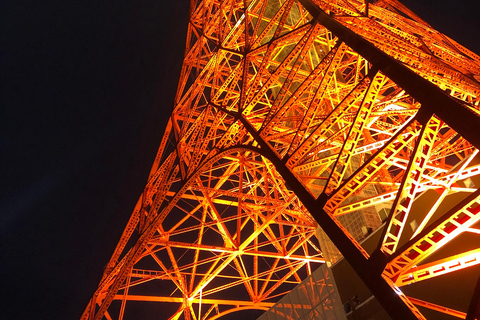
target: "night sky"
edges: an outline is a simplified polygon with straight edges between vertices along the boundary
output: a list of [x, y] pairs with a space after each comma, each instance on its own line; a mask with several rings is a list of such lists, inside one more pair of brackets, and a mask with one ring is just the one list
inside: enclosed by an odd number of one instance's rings
[[[1, 122], [0, 133], [1, 188], [0, 193], [0, 306], [2, 319], [78, 319], [95, 289], [103, 270], [120, 236], [145, 182], [159, 144], [163, 128], [171, 110], [183, 53], [189, 5], [187, 0], [59, 1], [7, 0], [0, 3]], [[476, 0], [404, 0], [403, 2], [435, 27], [480, 55], [480, 3]]]

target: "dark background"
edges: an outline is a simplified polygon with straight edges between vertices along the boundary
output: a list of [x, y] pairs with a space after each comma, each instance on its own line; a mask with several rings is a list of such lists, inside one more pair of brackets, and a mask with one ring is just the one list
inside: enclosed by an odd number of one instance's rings
[[[189, 5], [187, 0], [54, 1], [8, 0], [0, 3], [0, 90], [1, 94], [0, 159], [0, 319], [78, 319], [95, 288], [143, 187], [160, 141], [164, 126], [171, 110], [183, 53]], [[404, 0], [403, 2], [433, 26], [479, 54], [480, 44], [479, 2], [474, 0]]]

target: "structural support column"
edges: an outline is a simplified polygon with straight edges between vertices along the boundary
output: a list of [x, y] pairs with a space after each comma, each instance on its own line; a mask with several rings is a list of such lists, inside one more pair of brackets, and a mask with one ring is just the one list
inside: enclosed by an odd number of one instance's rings
[[[429, 118], [433, 113], [437, 115], [446, 122], [466, 139], [478, 148], [480, 148], [480, 136], [477, 129], [480, 128], [480, 117], [475, 113], [455, 100], [431, 82], [425, 79], [385, 53], [363, 38], [338, 22], [322, 10], [311, 0], [298, 0], [307, 9], [317, 22], [323, 25], [342, 41], [371, 63], [375, 69], [376, 68], [386, 75], [416, 100], [421, 103], [422, 107], [419, 112], [419, 116]], [[464, 120], [469, 118], [469, 122]]]
[[317, 199], [312, 196], [295, 176], [287, 167], [285, 163], [270, 149], [269, 145], [248, 122], [240, 115], [240, 120], [247, 130], [255, 139], [258, 143], [261, 149], [253, 148], [251, 150], [257, 152], [271, 161], [274, 165], [277, 171], [288, 184], [312, 216], [327, 234], [351, 265], [355, 266], [355, 270], [359, 276], [364, 282], [380, 303], [393, 319], [403, 320], [412, 319], [418, 319], [404, 301], [381, 276], [385, 264], [380, 262], [376, 259], [367, 259], [349, 238], [323, 209], [328, 197], [325, 194]]

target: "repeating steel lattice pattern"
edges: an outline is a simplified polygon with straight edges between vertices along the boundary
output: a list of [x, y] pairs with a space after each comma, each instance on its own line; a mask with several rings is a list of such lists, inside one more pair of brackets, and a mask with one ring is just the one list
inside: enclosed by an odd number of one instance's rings
[[[132, 313], [130, 306], [168, 304], [174, 306], [171, 314], [156, 315], [166, 319], [215, 319], [235, 311], [255, 308], [266, 310], [327, 259], [316, 237], [317, 225], [333, 242], [393, 319], [425, 319], [428, 309], [463, 318], [479, 314], [475, 297], [460, 306], [438, 305], [428, 300], [428, 290], [413, 291], [406, 285], [440, 281], [447, 274], [461, 274], [480, 264], [479, 234], [480, 204], [480, 159], [478, 155], [480, 118], [480, 57], [435, 30], [396, 0], [365, 1], [361, 0], [192, 0], [184, 60], [173, 111], [145, 188], [82, 319], [125, 319]], [[365, 231], [377, 231], [379, 242], [374, 250], [362, 247]]]

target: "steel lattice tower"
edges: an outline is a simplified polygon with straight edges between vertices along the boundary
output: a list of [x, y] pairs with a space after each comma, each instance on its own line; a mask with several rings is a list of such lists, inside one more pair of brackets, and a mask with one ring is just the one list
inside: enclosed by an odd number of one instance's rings
[[[396, 0], [192, 0], [185, 55], [174, 107], [147, 183], [82, 319], [123, 319], [131, 304], [175, 303], [176, 313], [158, 315], [158, 319], [214, 319], [238, 310], [268, 308], [320, 264], [336, 255], [325, 251], [334, 244], [393, 319], [423, 319], [422, 307], [473, 320], [479, 313], [477, 276], [468, 279], [465, 274], [480, 265], [480, 163], [478, 152], [480, 145], [480, 57], [438, 32]], [[447, 274], [466, 284], [470, 293], [463, 310], [430, 303], [428, 289], [411, 290], [425, 283], [441, 282]], [[376, 231], [378, 243], [373, 249], [364, 247], [362, 230]]]

